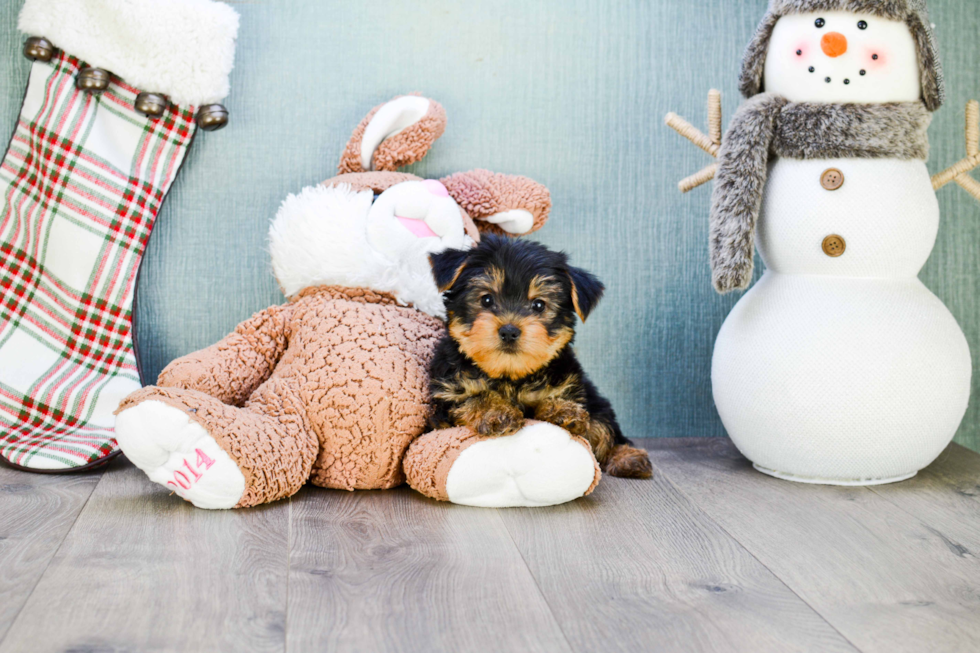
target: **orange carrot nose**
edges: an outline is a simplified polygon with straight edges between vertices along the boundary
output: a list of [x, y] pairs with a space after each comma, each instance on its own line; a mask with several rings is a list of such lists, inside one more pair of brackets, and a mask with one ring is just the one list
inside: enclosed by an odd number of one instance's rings
[[826, 55], [833, 58], [845, 54], [848, 48], [848, 43], [846, 37], [842, 34], [838, 32], [829, 32], [822, 37], [821, 42], [821, 48]]

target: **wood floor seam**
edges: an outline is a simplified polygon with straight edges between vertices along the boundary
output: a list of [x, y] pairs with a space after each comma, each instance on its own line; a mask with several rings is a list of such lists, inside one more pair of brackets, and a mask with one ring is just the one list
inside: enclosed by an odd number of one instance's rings
[[979, 650], [980, 569], [972, 558], [980, 549], [980, 455], [953, 447], [913, 480], [872, 489], [799, 485], [757, 473], [728, 439], [640, 440], [650, 453], [656, 475], [647, 481], [606, 477], [589, 497], [549, 508], [484, 509], [434, 502], [405, 487], [385, 491], [349, 493], [308, 487], [284, 502], [242, 511], [204, 511], [183, 503], [123, 460], [107, 471], [68, 482], [10, 473], [0, 525], [0, 555], [7, 571], [0, 651], [135, 650], [377, 651], [516, 650], [539, 653], [636, 650], [768, 653], [917, 653], [923, 650]]
[[550, 614], [555, 625], [562, 636], [569, 652], [573, 652], [577, 650], [572, 644], [566, 632], [556, 614], [554, 608], [542, 589], [539, 581], [530, 567], [526, 558], [515, 540], [509, 528], [500, 515], [500, 509], [494, 509], [495, 516], [507, 534], [510, 541], [520, 557], [531, 578], [534, 582], [536, 588]]
[[285, 598], [283, 648], [284, 653], [289, 653], [289, 623], [290, 586], [293, 527], [293, 496], [287, 497], [287, 534], [285, 586]]
[[[980, 538], [975, 518], [978, 513], [975, 478], [980, 456], [944, 456], [938, 466], [923, 470], [919, 478], [869, 491], [863, 487], [836, 487], [790, 483], [757, 473], [729, 440], [689, 441], [647, 443], [652, 457], [674, 485], [678, 485], [718, 523], [789, 588], [833, 627], [849, 645], [867, 653], [914, 653], [924, 650], [977, 650], [980, 643], [976, 588], [980, 577], [975, 561], [965, 561], [962, 548], [927, 529], [929, 521], [900, 508], [879, 496], [889, 491], [899, 495], [919, 514], [941, 513], [945, 530], [976, 545]], [[949, 474], [959, 491], [942, 478]]]
[[870, 491], [919, 523], [931, 533], [942, 540], [945, 545], [952, 551], [961, 557], [970, 559], [975, 562], [980, 563], [977, 552], [971, 550], [959, 542], [944, 533], [942, 525], [933, 523], [928, 521], [921, 516], [895, 501], [887, 494], [878, 491], [874, 488], [868, 488]]
[[747, 554], [776, 579], [791, 593], [795, 596], [845, 641], [858, 653], [865, 652], [836, 627], [822, 612], [817, 609], [794, 589], [778, 574], [762, 560], [744, 543], [721, 524], [699, 503], [672, 480], [669, 475], [654, 464], [654, 473], [662, 474], [665, 481], [702, 513], [706, 519], [712, 523], [739, 545]]
[[2, 651], [5, 643], [9, 634], [17, 623], [35, 591], [47, 573], [53, 560], [55, 559], [77, 523], [79, 518], [84, 511], [90, 499], [105, 476], [106, 468], [99, 472], [99, 480], [92, 486], [81, 507], [76, 513], [69, 528], [65, 532], [56, 548], [47, 561], [42, 572], [38, 575], [36, 580], [30, 591], [25, 597], [18, 610], [16, 615], [11, 621], [0, 639], [0, 651]]

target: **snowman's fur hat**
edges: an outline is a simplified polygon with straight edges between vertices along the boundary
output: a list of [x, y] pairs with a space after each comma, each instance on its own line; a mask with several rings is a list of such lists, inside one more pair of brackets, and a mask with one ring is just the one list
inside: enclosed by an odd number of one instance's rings
[[763, 71], [769, 43], [776, 22], [783, 16], [795, 13], [807, 13], [823, 11], [842, 11], [871, 14], [882, 18], [906, 22], [916, 43], [919, 61], [923, 101], [930, 111], [937, 111], [945, 101], [945, 83], [934, 32], [929, 20], [926, 0], [770, 0], [769, 8], [744, 54], [740, 82], [740, 90], [747, 99], [763, 92]]

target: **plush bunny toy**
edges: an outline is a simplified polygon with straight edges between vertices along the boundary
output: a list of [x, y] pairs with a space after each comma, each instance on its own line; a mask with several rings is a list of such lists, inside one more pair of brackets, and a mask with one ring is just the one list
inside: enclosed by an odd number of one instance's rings
[[152, 479], [200, 508], [248, 507], [290, 496], [309, 480], [320, 486], [347, 490], [391, 488], [406, 481], [403, 461], [413, 487], [434, 498], [476, 505], [551, 505], [586, 495], [599, 479], [598, 466], [587, 443], [550, 424], [531, 424], [513, 436], [486, 442], [461, 428], [423, 434], [429, 409], [428, 366], [443, 329], [444, 307], [430, 270], [429, 253], [472, 245], [482, 230], [515, 235], [537, 230], [546, 220], [551, 206], [548, 190], [530, 179], [480, 170], [455, 174], [436, 182], [395, 170], [422, 158], [445, 129], [445, 112], [437, 102], [417, 96], [402, 96], [375, 108], [357, 127], [342, 156], [338, 176], [286, 199], [271, 226], [269, 238], [274, 272], [289, 303], [258, 312], [218, 343], [172, 362], [160, 375], [157, 386], [144, 388], [124, 399], [117, 413], [116, 434], [123, 453]]

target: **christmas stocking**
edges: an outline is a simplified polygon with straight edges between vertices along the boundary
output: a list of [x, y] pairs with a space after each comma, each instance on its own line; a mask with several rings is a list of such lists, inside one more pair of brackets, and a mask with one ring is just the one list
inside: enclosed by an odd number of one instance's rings
[[117, 450], [112, 431], [113, 412], [121, 399], [140, 386], [131, 315], [137, 271], [157, 213], [175, 178], [198, 128], [209, 130], [223, 126], [228, 114], [217, 102], [226, 97], [239, 17], [228, 6], [209, 0], [25, 0], [18, 27], [27, 37], [24, 54], [34, 60], [20, 116], [0, 169], [0, 456], [11, 464], [36, 471], [69, 471], [100, 464]]

